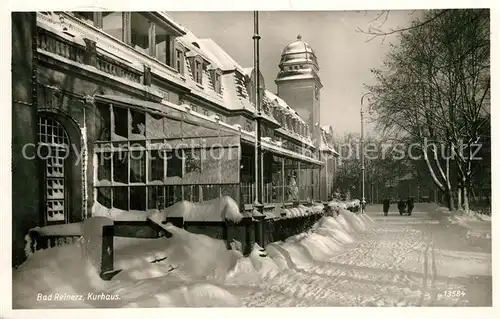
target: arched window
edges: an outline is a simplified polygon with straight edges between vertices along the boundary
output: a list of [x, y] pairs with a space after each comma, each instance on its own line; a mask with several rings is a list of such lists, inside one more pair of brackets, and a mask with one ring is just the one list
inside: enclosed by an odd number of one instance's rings
[[59, 122], [52, 118], [41, 115], [38, 119], [38, 133], [40, 156], [42, 164], [44, 187], [43, 191], [44, 221], [47, 224], [65, 222], [67, 218], [68, 198], [67, 194], [68, 170], [67, 163], [71, 149], [68, 135], [65, 129]]

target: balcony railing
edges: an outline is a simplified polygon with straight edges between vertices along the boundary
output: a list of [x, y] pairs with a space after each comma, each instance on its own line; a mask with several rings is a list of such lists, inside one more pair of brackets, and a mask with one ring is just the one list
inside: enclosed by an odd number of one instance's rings
[[[104, 72], [129, 79], [135, 82], [139, 83], [143, 72], [144, 65], [149, 66], [154, 74], [178, 84], [185, 85], [185, 79], [175, 69], [144, 53], [136, 50], [129, 45], [115, 38], [98, 28], [91, 26], [68, 13], [62, 12], [57, 14], [53, 13], [37, 13], [37, 24], [39, 29], [50, 30], [43, 33], [47, 34], [60, 33], [70, 34], [70, 36], [61, 36], [57, 42], [62, 44], [56, 44], [50, 43], [50, 46], [44, 48], [41, 42], [39, 48], [62, 56], [77, 62], [83, 63], [85, 45], [82, 40], [85, 38], [95, 42], [98, 55], [97, 68]], [[76, 59], [72, 59], [70, 47], [79, 47]], [[62, 46], [58, 50], [57, 46]]]

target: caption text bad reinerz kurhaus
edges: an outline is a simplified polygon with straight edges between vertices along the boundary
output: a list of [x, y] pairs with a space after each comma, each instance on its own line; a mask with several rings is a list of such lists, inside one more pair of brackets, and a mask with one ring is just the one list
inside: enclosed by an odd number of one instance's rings
[[120, 296], [116, 294], [96, 293], [79, 294], [63, 293], [52, 293], [48, 294], [38, 293], [37, 296], [37, 301], [75, 301], [94, 300], [92, 301], [101, 300], [121, 300]]

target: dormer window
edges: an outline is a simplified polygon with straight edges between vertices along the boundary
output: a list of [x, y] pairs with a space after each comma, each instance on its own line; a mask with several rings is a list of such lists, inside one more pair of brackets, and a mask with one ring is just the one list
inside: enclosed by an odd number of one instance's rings
[[202, 84], [202, 63], [200, 61], [196, 60], [195, 63], [195, 82]]
[[223, 93], [222, 92], [221, 74], [222, 74], [221, 70], [217, 68], [218, 69], [212, 69], [211, 68], [210, 73], [212, 80], [214, 91], [219, 94]]
[[184, 74], [184, 53], [182, 49], [180, 48], [176, 48], [175, 51], [175, 67], [177, 71], [181, 74]]
[[203, 84], [203, 62], [202, 58], [198, 55], [194, 56], [189, 57], [190, 64], [191, 68], [192, 77], [195, 82], [199, 84]]

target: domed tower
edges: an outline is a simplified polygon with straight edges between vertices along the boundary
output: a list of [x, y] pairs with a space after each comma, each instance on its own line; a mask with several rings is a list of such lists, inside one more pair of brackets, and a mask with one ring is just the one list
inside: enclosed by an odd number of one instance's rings
[[320, 92], [322, 85], [319, 75], [319, 67], [316, 55], [309, 43], [302, 41], [301, 35], [297, 35], [297, 40], [287, 45], [283, 50], [279, 66], [280, 70], [275, 81], [277, 85], [278, 96], [285, 100], [308, 124], [312, 134], [313, 140], [319, 141], [320, 132], [319, 128], [320, 116]]

